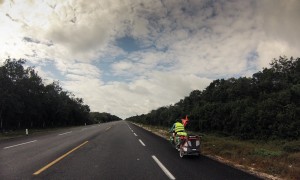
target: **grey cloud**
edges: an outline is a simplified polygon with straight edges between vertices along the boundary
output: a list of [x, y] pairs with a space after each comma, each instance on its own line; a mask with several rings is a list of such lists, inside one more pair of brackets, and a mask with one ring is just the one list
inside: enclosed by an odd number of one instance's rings
[[[37, 7], [40, 11], [28, 13], [28, 9], [22, 9], [22, 13], [16, 14], [12, 11], [8, 11], [5, 20], [11, 23], [24, 21], [29, 23], [30, 27], [21, 28], [19, 37], [24, 37], [21, 43], [25, 44], [27, 49], [21, 52], [30, 56], [34, 55], [32, 48], [39, 48], [38, 57], [45, 57], [56, 60], [58, 68], [66, 77], [65, 87], [86, 99], [94, 110], [112, 110], [117, 114], [127, 117], [136, 113], [146, 113], [151, 109], [175, 102], [194, 89], [204, 89], [211, 79], [231, 77], [237, 75], [249, 75], [260, 68], [261, 59], [265, 59], [267, 64], [281, 52], [288, 56], [299, 53], [300, 45], [298, 40], [300, 36], [299, 9], [299, 1], [295, 0], [282, 1], [278, 0], [230, 0], [167, 0], [155, 1], [143, 0], [97, 1], [79, 0], [77, 1], [47, 1], [48, 5], [38, 1], [41, 7]], [[121, 39], [127, 36], [131, 37], [142, 43], [141, 47], [146, 49], [130, 52], [125, 51], [115, 43], [116, 39]], [[102, 71], [84, 64], [71, 65], [77, 61], [88, 63], [96, 59], [100, 65], [103, 61], [110, 61], [107, 66], [109, 70], [103, 68], [103, 74], [113, 77], [106, 83], [101, 82]], [[43, 19], [34, 19], [33, 14], [42, 12], [40, 8], [47, 8], [47, 13], [45, 25]], [[32, 21], [28, 21], [22, 14], [31, 14]], [[7, 51], [13, 49], [11, 45]], [[85, 68], [89, 73], [83, 72]], [[13, 38], [7, 38], [7, 42]], [[18, 25], [12, 28], [19, 28]], [[16, 37], [13, 33], [12, 37]]]
[[24, 37], [23, 40], [23, 41], [32, 43], [41, 44], [48, 46], [53, 46], [53, 43], [51, 42], [41, 42], [40, 40], [28, 37]]
[[[51, 9], [55, 10], [55, 9], [57, 5], [56, 3], [51, 2], [47, 2], [47, 4]], [[52, 3], [52, 4], [51, 5], [51, 3]]]
[[[56, 13], [53, 17], [54, 23], [47, 33], [48, 39], [52, 39], [53, 41], [70, 47], [73, 53], [96, 51], [104, 47], [108, 43], [113, 42], [114, 38], [120, 38], [127, 35], [132, 36], [140, 41], [142, 47], [148, 47], [159, 41], [163, 35], [182, 29], [186, 29], [190, 33], [196, 31], [199, 26], [203, 27], [207, 26], [202, 22], [203, 18], [200, 9], [207, 9], [210, 13], [204, 12], [210, 17], [214, 15], [216, 10], [211, 10], [210, 1], [189, 1], [189, 4], [184, 1], [156, 1], [152, 2], [146, 1], [139, 3], [132, 1], [116, 3], [112, 4], [108, 2], [90, 3], [83, 1], [77, 1], [71, 5], [55, 6]], [[168, 48], [164, 45], [163, 49]], [[159, 44], [155, 45], [160, 48]]]
[[10, 14], [6, 13], [6, 16], [11, 20], [15, 22], [19, 22], [19, 20], [12, 18]]
[[265, 30], [267, 35], [270, 39], [274, 39], [283, 40], [288, 42], [300, 48], [300, 43], [299, 39], [300, 35], [300, 25], [299, 21], [300, 15], [300, 0], [289, 0], [285, 1], [275, 0], [277, 1], [271, 0], [266, 0], [264, 1], [259, 1], [258, 5], [259, 5], [261, 17], [262, 17], [263, 27]]
[[32, 54], [23, 54], [27, 57], [30, 58], [34, 58], [38, 56], [35, 50], [32, 50]]
[[22, 24], [24, 28], [25, 27], [28, 27], [28, 25], [23, 21], [19, 19], [13, 18], [10, 14], [6, 13], [6, 15], [11, 21]]
[[109, 36], [109, 24], [110, 24], [109, 20], [102, 19], [93, 11], [86, 14], [82, 14], [78, 17], [74, 12], [75, 10], [71, 7], [65, 7], [60, 11], [63, 11], [61, 15], [57, 14], [54, 16], [55, 20], [55, 23], [47, 33], [48, 39], [52, 39], [55, 43], [59, 43], [63, 45], [68, 46], [72, 53], [83, 53], [93, 51], [97, 51], [106, 41]]
[[23, 40], [27, 42], [38, 43], [39, 45], [40, 41], [29, 37], [24, 37]]

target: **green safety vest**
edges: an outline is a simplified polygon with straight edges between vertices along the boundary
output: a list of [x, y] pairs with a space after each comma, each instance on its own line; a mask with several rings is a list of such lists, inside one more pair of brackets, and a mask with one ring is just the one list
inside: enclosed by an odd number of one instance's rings
[[179, 122], [176, 122], [175, 125], [175, 131], [176, 133], [181, 131], [182, 132], [186, 131], [184, 129], [184, 128], [183, 124]]

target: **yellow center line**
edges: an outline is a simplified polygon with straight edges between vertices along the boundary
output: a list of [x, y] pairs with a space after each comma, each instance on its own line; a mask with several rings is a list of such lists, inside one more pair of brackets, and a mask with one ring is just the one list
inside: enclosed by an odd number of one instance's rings
[[56, 163], [58, 162], [73, 152], [79, 148], [89, 142], [87, 141], [85, 141], [85, 142], [71, 150], [65, 154], [61, 156], [47, 165], [42, 168], [34, 173], [33, 175], [39, 175], [39, 174], [55, 164]]

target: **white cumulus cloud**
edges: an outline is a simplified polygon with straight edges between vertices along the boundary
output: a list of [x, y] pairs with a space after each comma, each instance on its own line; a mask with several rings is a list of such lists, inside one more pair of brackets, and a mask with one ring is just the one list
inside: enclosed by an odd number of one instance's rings
[[160, 1], [140, 0], [117, 0], [113, 1], [71, 0], [62, 1], [56, 0], [28, 0], [21, 1], [1, 0], [0, 5], [0, 57], [2, 61], [7, 57], [28, 59], [29, 63], [35, 66], [43, 78], [52, 80], [59, 80], [65, 89], [84, 99], [93, 111], [108, 112], [124, 118], [137, 114], [146, 113], [155, 108], [175, 103], [195, 89], [204, 89], [213, 79], [233, 77], [248, 76], [268, 66], [272, 59], [282, 55], [298, 57], [300, 48], [299, 38], [300, 34], [300, 1], [296, 0], [251, 0], [247, 1], [237, 0], [230, 1], [224, 0], [211, 1], [207, 0], [164, 0]]

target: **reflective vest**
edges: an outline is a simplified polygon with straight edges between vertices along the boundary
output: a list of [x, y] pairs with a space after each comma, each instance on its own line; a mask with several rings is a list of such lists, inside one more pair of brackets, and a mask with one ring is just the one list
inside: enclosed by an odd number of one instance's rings
[[184, 128], [183, 124], [179, 122], [176, 122], [175, 125], [175, 130], [176, 134], [178, 132], [184, 132], [185, 131]]

